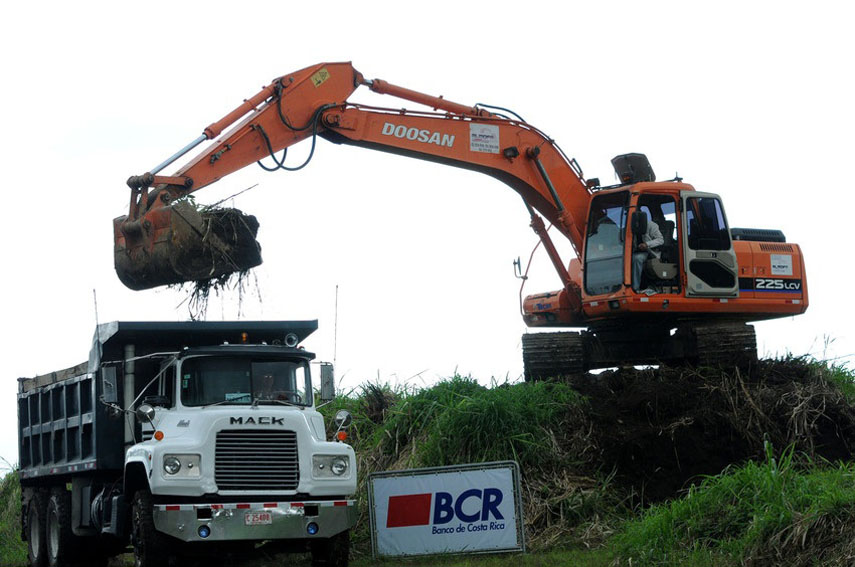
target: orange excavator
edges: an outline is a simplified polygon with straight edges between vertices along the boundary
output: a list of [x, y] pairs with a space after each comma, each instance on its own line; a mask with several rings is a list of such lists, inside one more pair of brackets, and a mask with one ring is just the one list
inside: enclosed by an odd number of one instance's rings
[[[697, 191], [679, 178], [657, 182], [651, 165], [643, 154], [623, 154], [611, 160], [620, 183], [602, 187], [598, 179], [586, 179], [576, 161], [567, 157], [554, 140], [507, 109], [479, 104], [472, 107], [397, 86], [379, 79], [368, 80], [348, 62], [319, 64], [279, 77], [203, 132], [201, 136], [149, 172], [129, 178], [131, 193], [129, 215], [114, 219], [115, 267], [120, 280], [132, 290], [216, 278], [252, 268], [261, 262], [255, 218], [227, 208], [213, 219], [184, 197], [256, 161], [266, 169], [296, 169], [284, 165], [286, 148], [305, 140], [324, 139], [481, 172], [503, 182], [521, 195], [537, 234], [560, 279], [561, 289], [524, 298], [523, 317], [529, 327], [582, 328], [575, 332], [525, 333], [522, 343], [526, 379], [545, 378], [613, 366], [656, 363], [743, 364], [756, 358], [756, 338], [750, 322], [804, 313], [809, 303], [802, 250], [777, 230], [730, 228], [720, 196]], [[426, 110], [375, 107], [347, 100], [359, 87], [422, 105]], [[169, 177], [159, 173], [203, 142], [217, 140]], [[571, 244], [577, 257], [565, 264], [557, 250], [546, 223]], [[264, 158], [272, 158], [274, 167], [263, 166]]]

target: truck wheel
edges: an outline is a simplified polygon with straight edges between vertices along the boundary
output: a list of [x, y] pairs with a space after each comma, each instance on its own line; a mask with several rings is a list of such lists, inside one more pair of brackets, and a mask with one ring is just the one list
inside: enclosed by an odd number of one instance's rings
[[347, 567], [349, 562], [350, 541], [348, 529], [330, 538], [313, 540], [311, 542], [312, 565], [318, 567]]
[[27, 509], [27, 530], [28, 552], [28, 565], [31, 567], [47, 567], [46, 548], [45, 521], [46, 505], [43, 493], [36, 491], [30, 500]]
[[168, 554], [164, 538], [156, 530], [154, 524], [151, 492], [146, 489], [137, 491], [134, 495], [131, 516], [131, 540], [134, 551], [134, 567], [162, 567], [166, 565], [168, 560]]
[[71, 530], [71, 505], [69, 493], [62, 488], [55, 488], [52, 492], [47, 504], [46, 513], [46, 526], [45, 531], [47, 564], [51, 567], [65, 567], [72, 564], [72, 558], [74, 551], [74, 536]]

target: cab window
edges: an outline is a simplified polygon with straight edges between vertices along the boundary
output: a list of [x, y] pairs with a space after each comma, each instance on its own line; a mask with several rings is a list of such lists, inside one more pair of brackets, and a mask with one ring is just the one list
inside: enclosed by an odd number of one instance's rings
[[731, 246], [730, 236], [724, 217], [722, 206], [718, 199], [709, 197], [693, 197], [686, 200], [687, 239], [689, 248], [693, 250], [729, 250]]
[[585, 252], [585, 292], [590, 295], [599, 295], [613, 293], [622, 289], [624, 276], [624, 257], [627, 208], [629, 196], [628, 191], [597, 196], [592, 201], [588, 223]]

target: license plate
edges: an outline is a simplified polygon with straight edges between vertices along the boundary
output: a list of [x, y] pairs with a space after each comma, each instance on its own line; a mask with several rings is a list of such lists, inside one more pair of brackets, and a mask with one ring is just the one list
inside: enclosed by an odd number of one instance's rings
[[251, 512], [245, 514], [245, 525], [249, 526], [260, 525], [268, 525], [272, 524], [272, 514], [269, 512]]

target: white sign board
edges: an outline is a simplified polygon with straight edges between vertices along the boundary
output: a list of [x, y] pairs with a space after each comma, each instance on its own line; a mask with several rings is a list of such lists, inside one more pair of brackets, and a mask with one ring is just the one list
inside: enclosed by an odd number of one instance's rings
[[500, 144], [499, 137], [500, 133], [499, 126], [470, 123], [470, 151], [497, 154], [500, 152]]
[[775, 254], [771, 254], [771, 271], [772, 275], [785, 275], [789, 276], [793, 275], [793, 264], [791, 255]]
[[455, 553], [512, 551], [524, 550], [524, 536], [517, 463], [504, 462], [378, 473], [372, 474], [369, 479], [369, 499], [371, 514], [372, 544], [375, 556], [395, 556]]

